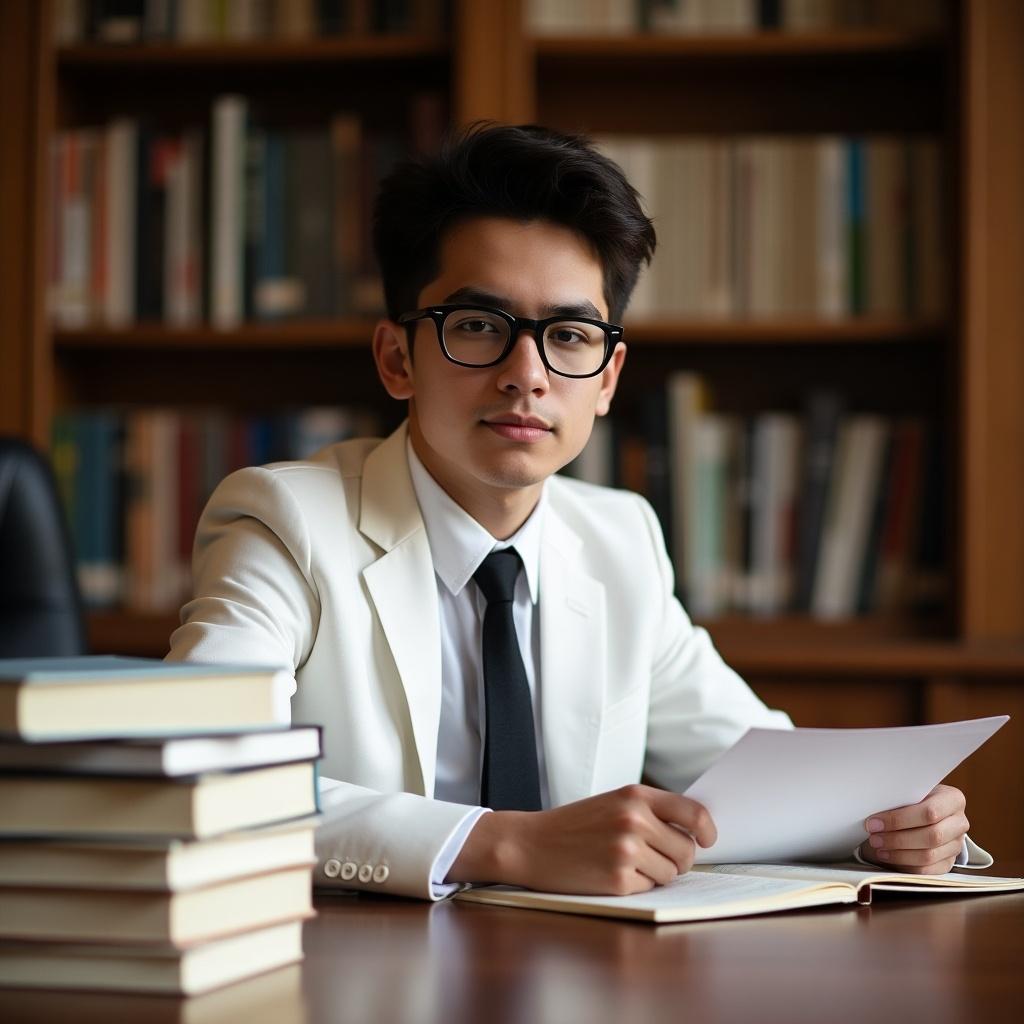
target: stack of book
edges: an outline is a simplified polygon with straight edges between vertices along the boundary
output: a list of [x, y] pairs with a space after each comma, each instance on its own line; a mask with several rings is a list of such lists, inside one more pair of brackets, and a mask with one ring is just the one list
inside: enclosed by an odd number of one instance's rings
[[195, 994], [302, 960], [302, 921], [310, 916], [320, 728], [288, 726], [289, 681], [274, 669], [165, 663], [149, 659], [93, 657], [73, 659], [0, 660], [0, 879], [0, 985]]

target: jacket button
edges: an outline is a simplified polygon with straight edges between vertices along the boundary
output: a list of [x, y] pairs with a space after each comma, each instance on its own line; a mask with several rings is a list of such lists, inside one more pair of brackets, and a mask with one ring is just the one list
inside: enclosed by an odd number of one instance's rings
[[369, 864], [364, 864], [358, 867], [358, 880], [362, 883], [367, 883], [372, 879], [373, 873], [373, 867]]
[[324, 863], [323, 868], [324, 874], [329, 878], [334, 878], [338, 876], [341, 871], [341, 863], [336, 859], [329, 859]]
[[341, 867], [341, 878], [345, 881], [350, 881], [356, 876], [358, 868], [354, 862], [346, 861]]
[[386, 865], [378, 865], [373, 872], [372, 879], [375, 883], [382, 883], [386, 881], [389, 876], [389, 867]]

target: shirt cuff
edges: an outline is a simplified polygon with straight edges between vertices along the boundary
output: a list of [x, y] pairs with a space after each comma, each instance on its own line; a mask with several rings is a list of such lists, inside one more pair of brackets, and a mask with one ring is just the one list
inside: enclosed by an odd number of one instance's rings
[[961, 850], [953, 866], [972, 870], [977, 870], [991, 867], [995, 861], [992, 856], [967, 836], [965, 836]]
[[489, 808], [477, 807], [470, 810], [453, 831], [435, 859], [431, 868], [430, 875], [433, 899], [439, 900], [451, 895], [460, 890], [466, 888], [468, 883], [452, 882], [444, 882], [470, 833], [480, 817], [489, 812]]

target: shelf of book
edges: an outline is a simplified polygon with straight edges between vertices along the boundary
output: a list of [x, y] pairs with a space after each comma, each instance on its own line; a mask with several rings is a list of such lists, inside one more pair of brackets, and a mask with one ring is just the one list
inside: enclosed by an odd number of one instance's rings
[[[819, 676], [822, 681], [835, 676], [919, 677], [978, 676], [1013, 679], [1024, 673], [1024, 643], [962, 643], [940, 634], [934, 621], [876, 617], [855, 622], [828, 623], [798, 616], [776, 618], [769, 621], [733, 616], [703, 623], [726, 661], [740, 673], [756, 676]], [[179, 624], [177, 612], [151, 613], [111, 610], [88, 613], [88, 637], [91, 651], [160, 657], [167, 651], [170, 636]]]
[[[627, 342], [640, 345], [731, 344], [795, 345], [802, 344], [843, 345], [905, 343], [931, 345], [940, 344], [948, 332], [942, 321], [916, 321], [897, 318], [869, 317], [833, 321], [789, 318], [766, 320], [671, 320], [627, 323]], [[54, 350], [115, 349], [273, 348], [355, 346], [368, 345], [376, 322], [373, 318], [250, 323], [228, 331], [207, 326], [175, 327], [162, 324], [140, 324], [125, 328], [92, 327], [77, 329], [59, 329], [53, 332]]]
[[369, 346], [376, 320], [370, 319], [338, 319], [334, 320], [309, 320], [282, 323], [268, 322], [246, 324], [238, 328], [225, 330], [208, 326], [174, 327], [161, 324], [140, 324], [125, 328], [108, 328], [102, 327], [55, 331], [53, 336], [56, 352], [96, 349], [137, 349], [143, 351], [157, 349], [219, 349], [280, 348], [284, 350], [295, 348], [329, 348], [351, 346]]

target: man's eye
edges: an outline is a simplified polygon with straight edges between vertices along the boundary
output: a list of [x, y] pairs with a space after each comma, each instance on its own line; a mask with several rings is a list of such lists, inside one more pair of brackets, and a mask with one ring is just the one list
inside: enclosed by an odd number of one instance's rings
[[496, 330], [495, 326], [487, 321], [483, 320], [466, 320], [458, 324], [458, 329], [472, 333], [488, 333]]
[[588, 340], [586, 336], [580, 332], [569, 328], [560, 328], [553, 332], [549, 337], [554, 341], [561, 344], [573, 344], [584, 343]]

